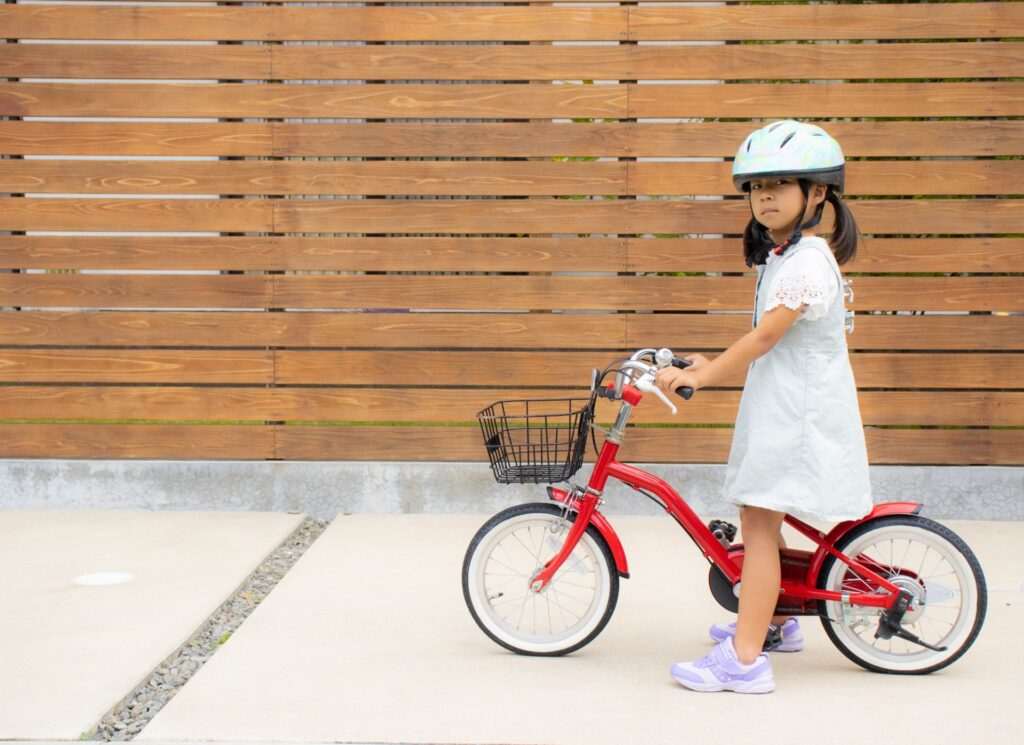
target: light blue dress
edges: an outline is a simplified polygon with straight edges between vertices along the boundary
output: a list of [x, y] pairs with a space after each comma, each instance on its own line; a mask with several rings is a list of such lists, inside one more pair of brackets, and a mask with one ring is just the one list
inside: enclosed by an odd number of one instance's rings
[[773, 349], [750, 365], [741, 400], [726, 475], [724, 493], [728, 502], [786, 512], [804, 520], [832, 522], [862, 517], [872, 509], [866, 449], [855, 384], [846, 344], [846, 318], [842, 275], [826, 240], [807, 236], [780, 257], [771, 254], [766, 264], [758, 267], [754, 326], [767, 311], [781, 304], [793, 309], [805, 305], [802, 314]]

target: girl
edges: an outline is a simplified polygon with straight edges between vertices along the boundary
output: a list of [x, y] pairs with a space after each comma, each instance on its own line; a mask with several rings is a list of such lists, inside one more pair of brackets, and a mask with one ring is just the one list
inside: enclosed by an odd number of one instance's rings
[[[726, 473], [726, 500], [739, 505], [745, 552], [737, 624], [712, 626], [712, 638], [719, 642], [708, 657], [672, 666], [672, 676], [685, 687], [700, 691], [771, 692], [776, 685], [766, 650], [799, 651], [803, 642], [796, 619], [772, 618], [781, 583], [779, 548], [785, 545], [779, 530], [787, 512], [806, 520], [837, 521], [864, 517], [872, 508], [863, 431], [845, 337], [844, 285], [838, 266], [855, 257], [858, 235], [856, 224], [840, 197], [844, 184], [844, 157], [838, 144], [818, 126], [788, 120], [767, 125], [751, 134], [740, 147], [732, 167], [735, 186], [748, 194], [752, 216], [743, 237], [747, 266], [756, 265], [758, 274], [752, 330], [712, 361], [698, 354], [687, 358], [694, 364], [685, 370], [670, 367], [658, 372], [657, 383], [667, 394], [682, 385], [698, 389], [715, 383], [742, 369], [748, 369]], [[828, 243], [816, 233], [826, 200], [835, 209], [835, 228]]]

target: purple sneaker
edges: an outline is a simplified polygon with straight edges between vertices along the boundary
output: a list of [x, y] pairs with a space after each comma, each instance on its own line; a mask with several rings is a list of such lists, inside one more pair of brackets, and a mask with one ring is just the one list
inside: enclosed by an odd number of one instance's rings
[[[780, 628], [782, 640], [778, 646], [764, 650], [779, 652], [797, 652], [802, 650], [804, 646], [804, 639], [797, 618], [791, 616]], [[734, 638], [736, 631], [736, 623], [729, 624], [714, 624], [709, 631], [711, 638], [717, 642], [721, 642], [728, 638]]]
[[704, 692], [732, 691], [740, 693], [767, 693], [774, 690], [775, 684], [771, 664], [766, 654], [761, 653], [751, 665], [744, 665], [739, 662], [732, 644], [732, 638], [728, 637], [713, 648], [712, 653], [696, 661], [675, 663], [671, 669], [671, 675], [678, 682], [689, 689]]

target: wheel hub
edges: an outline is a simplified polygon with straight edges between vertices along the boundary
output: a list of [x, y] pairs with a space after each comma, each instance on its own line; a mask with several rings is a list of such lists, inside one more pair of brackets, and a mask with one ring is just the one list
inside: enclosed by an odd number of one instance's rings
[[911, 597], [911, 603], [902, 620], [903, 624], [910, 624], [916, 622], [924, 613], [926, 601], [926, 591], [924, 586], [915, 578], [903, 576], [898, 576], [888, 579], [901, 590], [907, 591]]

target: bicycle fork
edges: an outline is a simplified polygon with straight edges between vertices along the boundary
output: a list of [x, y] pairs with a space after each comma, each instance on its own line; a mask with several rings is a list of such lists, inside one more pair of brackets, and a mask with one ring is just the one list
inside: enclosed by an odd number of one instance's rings
[[529, 582], [530, 590], [535, 593], [541, 593], [573, 551], [589, 525], [600, 501], [598, 494], [589, 489], [583, 490], [578, 487], [573, 487], [573, 492], [557, 494], [553, 487], [548, 487], [549, 496], [562, 504], [566, 511], [572, 510], [576, 511], [576, 518], [560, 550], [553, 558], [546, 562], [542, 568]]

